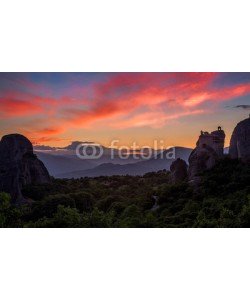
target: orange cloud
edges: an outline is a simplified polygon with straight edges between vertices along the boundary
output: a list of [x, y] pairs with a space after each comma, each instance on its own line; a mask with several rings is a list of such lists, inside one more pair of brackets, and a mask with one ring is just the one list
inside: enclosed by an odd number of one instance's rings
[[134, 127], [140, 127], [149, 126], [155, 128], [159, 128], [165, 125], [168, 121], [178, 119], [187, 116], [200, 114], [204, 113], [204, 110], [200, 109], [201, 110], [188, 111], [180, 113], [166, 114], [162, 112], [149, 112], [140, 114], [128, 119], [129, 120], [122, 121], [118, 121], [118, 123], [114, 123], [113, 127], [125, 128]]
[[36, 114], [42, 112], [42, 107], [38, 104], [23, 100], [8, 99], [4, 99], [0, 98], [0, 106], [1, 116], [5, 118], [6, 117], [11, 117], [24, 116]]
[[33, 144], [40, 144], [46, 142], [57, 142], [65, 140], [57, 136], [64, 131], [64, 126], [60, 127], [58, 126], [56, 127], [50, 127], [39, 129], [34, 128], [31, 130], [23, 130], [23, 134], [24, 134], [31, 140]]
[[[250, 92], [248, 85], [238, 85], [227, 88], [215, 88], [210, 85], [218, 75], [217, 73], [162, 73], [155, 75], [154, 73], [132, 74], [123, 73], [111, 78], [110, 80], [96, 87], [96, 92], [93, 103], [89, 110], [70, 109], [65, 111], [70, 126], [81, 126], [86, 127], [94, 124], [100, 121], [108, 120], [109, 127], [123, 128], [123, 126], [132, 126], [132, 121], [123, 121], [124, 117], [128, 117], [139, 109], [143, 108], [149, 112], [142, 116], [147, 117], [153, 110], [155, 115], [162, 116], [159, 120], [171, 118], [171, 115], [178, 116], [194, 114], [204, 101], [224, 101]], [[155, 126], [155, 120], [147, 121], [145, 119], [140, 121], [140, 126]], [[170, 113], [171, 109], [178, 109], [179, 112]], [[199, 113], [206, 113], [205, 109], [198, 109]], [[133, 119], [139, 121], [140, 113]], [[162, 112], [162, 104], [166, 108], [166, 112]], [[138, 127], [138, 122], [133, 125]], [[115, 123], [111, 122], [115, 117]], [[185, 108], [189, 108], [188, 112]]]
[[[49, 143], [54, 142], [52, 143], [66, 141], [66, 139], [64, 139], [56, 137], [34, 137], [27, 135], [28, 139], [29, 138], [33, 145], [38, 145], [46, 143]], [[71, 140], [70, 138], [69, 140]]]
[[231, 87], [219, 89], [215, 91], [210, 91], [199, 94], [194, 95], [192, 96], [184, 102], [183, 103], [184, 105], [189, 107], [196, 106], [206, 101], [212, 100], [217, 101], [224, 101], [230, 99], [232, 99], [237, 97], [246, 95], [250, 93], [250, 84], [242, 84]]
[[48, 135], [53, 135], [58, 134], [64, 131], [64, 128], [62, 127], [53, 127], [49, 128], [44, 128], [36, 131], [37, 134]]
[[[214, 82], [221, 73], [112, 73], [101, 82], [95, 82], [88, 87], [74, 86], [62, 96], [55, 97], [52, 89], [43, 86], [22, 81], [17, 81], [20, 86], [26, 86], [26, 92], [20, 91], [6, 91], [0, 95], [0, 118], [24, 117], [23, 122], [25, 123], [25, 117], [39, 114], [41, 122], [33, 121], [31, 128], [27, 134], [37, 141], [44, 142], [60, 139], [59, 135], [70, 128], [81, 128], [103, 126], [119, 129], [131, 127], [160, 127], [170, 120], [177, 119], [190, 115], [202, 114], [207, 112], [207, 108], [203, 104], [208, 101], [215, 103], [230, 100], [250, 93], [250, 83], [231, 84], [227, 86], [213, 86]], [[46, 93], [41, 93], [41, 89], [45, 89]], [[77, 98], [73, 96], [77, 90]], [[49, 125], [41, 127], [44, 123]]]

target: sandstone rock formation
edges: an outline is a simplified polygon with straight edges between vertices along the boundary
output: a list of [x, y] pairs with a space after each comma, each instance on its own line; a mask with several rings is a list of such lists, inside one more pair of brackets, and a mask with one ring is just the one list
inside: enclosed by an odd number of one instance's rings
[[204, 145], [201, 147], [197, 147], [199, 148], [194, 149], [189, 158], [189, 163], [188, 176], [190, 181], [194, 181], [195, 183], [199, 183], [200, 176], [204, 171], [210, 169], [215, 165], [219, 158], [218, 154], [210, 146]]
[[200, 174], [206, 170], [210, 169], [216, 164], [217, 160], [223, 157], [225, 134], [221, 127], [217, 127], [219, 129], [210, 133], [201, 131], [201, 135], [200, 135], [195, 148], [190, 155], [189, 160], [189, 164], [188, 177], [191, 182], [198, 183], [200, 179]]
[[211, 147], [217, 154], [219, 157], [223, 157], [224, 149], [225, 134], [221, 127], [218, 127], [218, 130], [214, 131], [213, 131], [210, 133], [201, 131], [201, 133], [197, 142], [196, 146], [199, 148], [203, 148], [204, 145]]
[[238, 123], [233, 132], [230, 143], [229, 154], [231, 158], [236, 159], [240, 159], [245, 162], [250, 162], [250, 117]]
[[4, 191], [10, 194], [13, 202], [18, 204], [25, 201], [21, 191], [24, 186], [28, 184], [35, 184], [46, 183], [50, 181], [50, 177], [47, 170], [43, 164], [36, 156], [33, 152], [33, 147], [30, 141], [25, 137], [19, 134], [10, 134], [2, 137], [0, 144], [0, 191]]
[[181, 182], [187, 179], [188, 174], [187, 169], [188, 168], [187, 163], [183, 160], [179, 158], [173, 162], [170, 167], [171, 175], [171, 182], [174, 184]]

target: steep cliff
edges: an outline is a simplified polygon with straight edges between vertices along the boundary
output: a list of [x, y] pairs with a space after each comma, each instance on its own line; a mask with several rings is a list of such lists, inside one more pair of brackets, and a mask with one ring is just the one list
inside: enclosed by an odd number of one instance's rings
[[50, 177], [47, 170], [43, 164], [36, 156], [33, 152], [33, 147], [30, 141], [25, 137], [19, 134], [10, 134], [2, 137], [0, 144], [0, 191], [4, 191], [10, 193], [13, 203], [21, 203], [25, 201], [24, 197], [22, 195], [21, 191], [24, 186], [28, 184], [35, 184], [46, 183], [50, 181]]
[[233, 132], [230, 142], [229, 154], [231, 158], [236, 159], [240, 159], [245, 162], [249, 162], [250, 160], [250, 117], [238, 123]]
[[188, 176], [187, 169], [187, 163], [183, 160], [179, 158], [173, 162], [170, 167], [171, 175], [171, 180], [173, 184], [175, 184], [179, 182], [181, 182], [187, 179], [187, 174]]
[[196, 144], [196, 148], [192, 152], [190, 155], [189, 160], [188, 179], [189, 177], [190, 182], [194, 182], [195, 184], [199, 182], [200, 176], [203, 172], [212, 168], [216, 163], [219, 159], [223, 158], [224, 144], [225, 138], [225, 134], [221, 127], [218, 127], [218, 130], [211, 132], [212, 133], [202, 131]]
[[219, 158], [219, 156], [215, 151], [214, 149], [209, 146], [205, 145], [201, 146], [203, 147], [198, 147], [194, 149], [189, 158], [189, 163], [188, 176], [190, 181], [195, 183], [199, 183], [200, 175], [206, 170], [212, 169], [211, 168], [215, 165]]

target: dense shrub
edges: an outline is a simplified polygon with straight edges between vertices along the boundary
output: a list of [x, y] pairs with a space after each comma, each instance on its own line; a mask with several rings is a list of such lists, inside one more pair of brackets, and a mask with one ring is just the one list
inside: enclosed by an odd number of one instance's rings
[[67, 179], [53, 179], [50, 184], [27, 186], [22, 192], [31, 200], [29, 205], [18, 207], [11, 205], [9, 195], [0, 192], [0, 226], [5, 227], [250, 227], [250, 166], [239, 161], [226, 158], [218, 163], [213, 169], [206, 172], [202, 175], [201, 185], [195, 189], [187, 183], [171, 184], [169, 180], [169, 172], [164, 171], [148, 173], [143, 176], [103, 176], [95, 178]]

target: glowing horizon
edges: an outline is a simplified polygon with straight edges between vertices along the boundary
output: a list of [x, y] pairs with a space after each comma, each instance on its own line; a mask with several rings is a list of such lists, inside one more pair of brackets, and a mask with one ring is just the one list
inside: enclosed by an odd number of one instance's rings
[[239, 121], [248, 117], [250, 104], [250, 73], [0, 73], [0, 136], [11, 133], [20, 133], [25, 135], [35, 144], [40, 144], [52, 146], [64, 146], [75, 140], [83, 141], [87, 140], [100, 143], [109, 147], [111, 139], [120, 139], [120, 145], [131, 145], [134, 140], [141, 146], [151, 146], [154, 139], [163, 140], [167, 146], [177, 146], [194, 147], [198, 137], [200, 130], [211, 131], [221, 125], [226, 133], [226, 145], [227, 147], [233, 129]]

